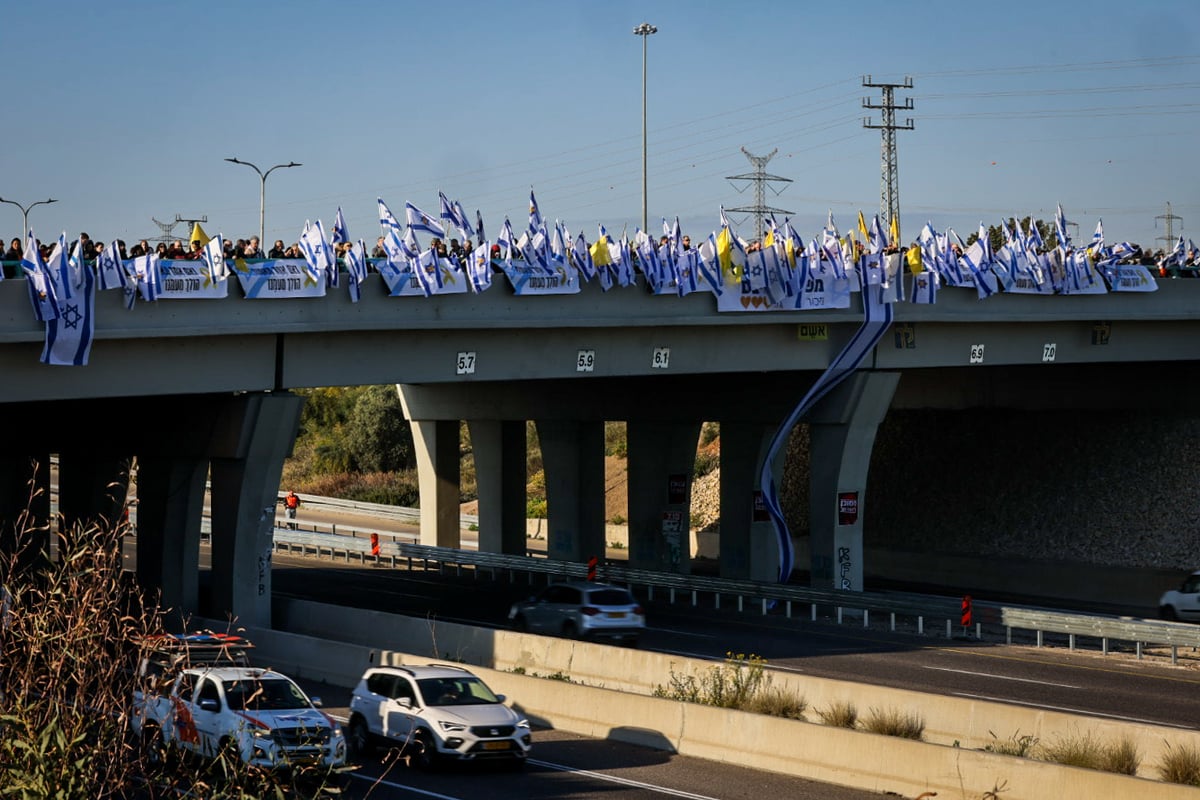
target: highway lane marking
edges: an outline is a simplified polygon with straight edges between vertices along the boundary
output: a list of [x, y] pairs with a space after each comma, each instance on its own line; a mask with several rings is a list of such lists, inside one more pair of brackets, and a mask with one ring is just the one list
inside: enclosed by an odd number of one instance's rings
[[[1118, 662], [1112, 667], [1103, 667], [1060, 661], [1053, 661], [1046, 658], [1040, 659], [994, 652], [987, 652], [981, 649], [965, 649], [953, 646], [935, 646], [931, 645], [924, 648], [959, 655], [966, 655], [1005, 660], [1064, 669], [1104, 673], [1126, 677], [1131, 674], [1131, 670], [1139, 668], [1166, 668], [1166, 665], [1141, 662]], [[1194, 685], [1200, 682], [1197, 678], [1181, 676], [1157, 674], [1148, 672], [1138, 672], [1135, 677], [1148, 680], [1178, 682]]]
[[956, 673], [967, 675], [1028, 683], [1068, 689], [1080, 689], [1085, 688], [1080, 686], [1026, 678], [950, 668], [926, 665], [922, 665], [924, 668], [934, 670]]
[[463, 800], [463, 798], [455, 796], [443, 794], [398, 783], [380, 777], [376, 778], [358, 773], [350, 773], [353, 778], [370, 782], [372, 786], [380, 785], [409, 792], [415, 793], [440, 800]]
[[1195, 730], [1193, 726], [1129, 716], [1105, 713], [1091, 710], [1022, 701], [968, 693], [954, 692], [954, 696], [1000, 703], [1020, 705], [1035, 708], [1058, 711], [1075, 714], [1142, 723], [1156, 726], [1169, 727], [1186, 730]]
[[718, 800], [713, 797], [684, 791], [645, 782], [573, 767], [528, 758], [528, 763], [554, 770], [577, 774], [600, 780], [667, 795], [695, 800]]

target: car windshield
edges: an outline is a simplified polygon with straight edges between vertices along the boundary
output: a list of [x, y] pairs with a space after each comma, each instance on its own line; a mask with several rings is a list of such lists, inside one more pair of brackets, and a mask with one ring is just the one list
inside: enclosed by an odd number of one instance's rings
[[603, 589], [591, 591], [588, 595], [588, 602], [597, 606], [620, 606], [631, 605], [635, 603], [632, 597], [626, 590], [620, 589]]
[[499, 698], [479, 679], [473, 676], [467, 677], [439, 678], [422, 679], [417, 682], [422, 695], [429, 706], [443, 706], [489, 704], [500, 703]]
[[310, 708], [311, 704], [301, 690], [288, 679], [265, 679], [263, 680], [244, 680], [224, 681], [223, 686], [227, 704], [231, 710], [281, 710]]

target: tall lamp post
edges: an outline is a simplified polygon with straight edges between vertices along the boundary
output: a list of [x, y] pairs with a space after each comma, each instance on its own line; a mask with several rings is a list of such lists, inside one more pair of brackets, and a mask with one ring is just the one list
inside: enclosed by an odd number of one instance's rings
[[642, 118], [642, 230], [648, 234], [647, 168], [647, 41], [649, 36], [655, 34], [658, 29], [649, 23], [644, 22], [633, 29], [633, 33], [642, 37], [643, 41], [643, 60], [642, 87], [643, 91]]
[[294, 162], [274, 165], [264, 172], [253, 163], [242, 161], [235, 157], [223, 159], [229, 162], [251, 167], [260, 176], [260, 213], [259, 246], [265, 248], [265, 240], [264, 236], [265, 228], [265, 185], [267, 177], [276, 169], [302, 166], [302, 164]]
[[28, 215], [30, 210], [37, 205], [46, 204], [57, 202], [57, 200], [51, 198], [46, 200], [35, 202], [27, 206], [23, 206], [19, 203], [15, 201], [0, 198], [0, 203], [5, 203], [14, 205], [21, 209], [23, 217], [23, 228], [22, 241], [23, 247], [28, 235]]

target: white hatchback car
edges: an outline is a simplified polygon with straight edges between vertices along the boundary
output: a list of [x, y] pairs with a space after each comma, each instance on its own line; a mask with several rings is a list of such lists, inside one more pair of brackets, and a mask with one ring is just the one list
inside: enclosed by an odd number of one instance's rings
[[494, 694], [484, 682], [467, 670], [458, 666], [433, 664], [424, 666], [402, 666], [370, 668], [362, 676], [352, 693], [347, 738], [351, 752], [361, 758], [377, 744], [398, 747], [414, 766], [429, 769], [444, 761], [469, 761], [502, 760], [517, 768], [523, 765], [530, 751], [532, 739], [529, 720], [504, 704], [505, 696]]
[[1187, 577], [1179, 588], [1165, 592], [1161, 597], [1159, 602], [1160, 616], [1165, 620], [1200, 621], [1200, 569]]
[[608, 639], [636, 645], [645, 628], [645, 615], [642, 607], [627, 588], [598, 582], [575, 581], [550, 584], [537, 595], [510, 607], [509, 620], [516, 630], [583, 638]]

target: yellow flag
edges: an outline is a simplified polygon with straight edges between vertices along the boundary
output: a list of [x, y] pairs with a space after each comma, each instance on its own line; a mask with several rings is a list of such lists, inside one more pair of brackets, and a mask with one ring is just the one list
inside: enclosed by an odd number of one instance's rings
[[764, 235], [763, 244], [763, 248], [774, 246], [775, 240], [774, 229], [768, 229]]
[[869, 242], [870, 238], [864, 216], [861, 210], [858, 213], [858, 229], [861, 235], [863, 242]]
[[193, 230], [189, 242], [194, 242], [199, 241], [202, 246], [207, 245], [210, 240], [210, 238], [203, 230], [198, 222], [195, 222]]
[[732, 253], [732, 231], [727, 227], [723, 227], [717, 238], [717, 254], [723, 277], [727, 284], [740, 282], [742, 278], [740, 267], [734, 263]]
[[899, 246], [900, 242], [900, 232], [898, 218], [897, 216], [893, 216], [890, 220], [890, 227], [889, 234], [893, 245]]
[[598, 268], [612, 265], [607, 239], [599, 239], [590, 246], [589, 250], [594, 266]]
[[905, 257], [911, 274], [916, 275], [923, 271], [923, 266], [920, 247], [915, 244], [907, 250]]

